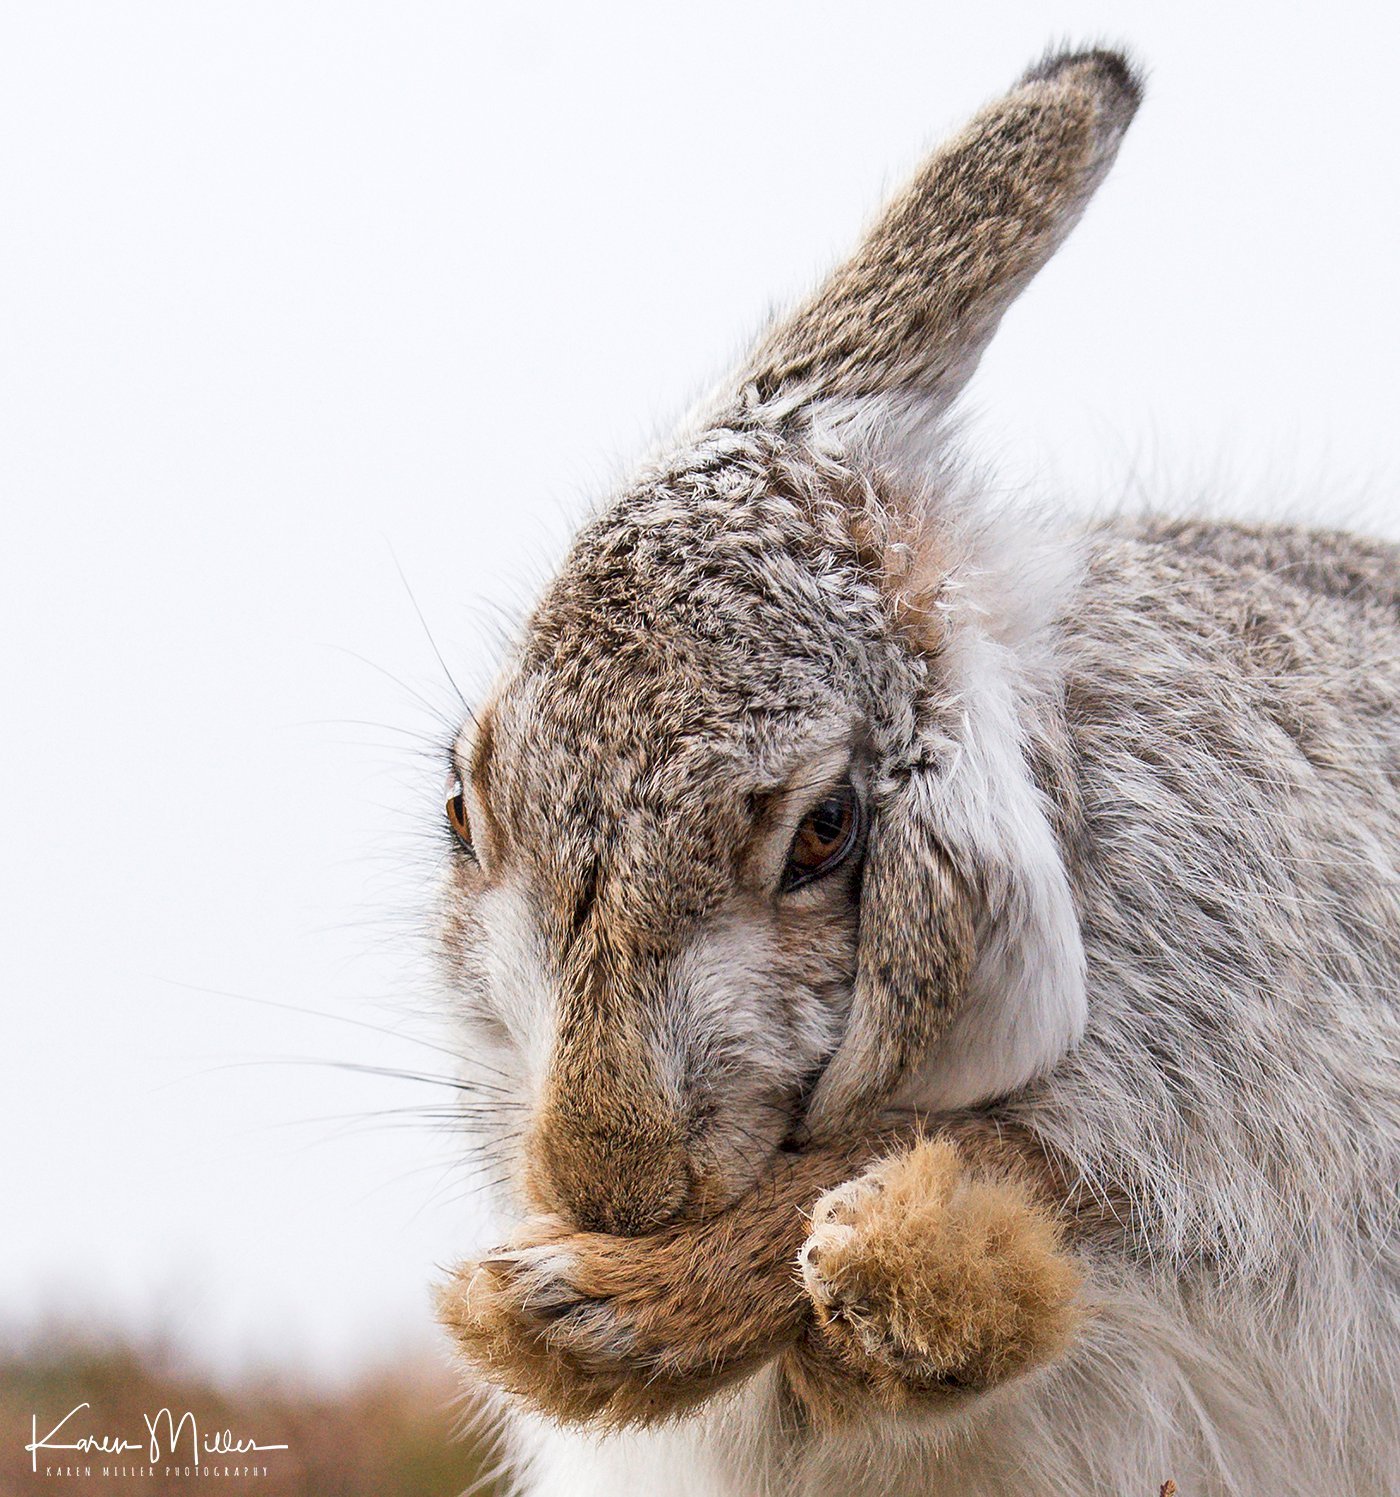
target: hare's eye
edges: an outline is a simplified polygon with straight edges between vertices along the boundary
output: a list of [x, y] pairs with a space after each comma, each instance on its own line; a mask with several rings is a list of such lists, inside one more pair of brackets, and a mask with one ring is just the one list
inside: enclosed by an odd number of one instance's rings
[[808, 812], [798, 829], [790, 850], [782, 882], [783, 891], [792, 890], [832, 871], [849, 857], [859, 839], [862, 817], [860, 801], [853, 787], [845, 784]]
[[446, 797], [445, 810], [447, 820], [452, 830], [468, 852], [474, 852], [472, 841], [471, 830], [463, 787], [459, 778], [455, 774], [449, 776], [446, 788]]

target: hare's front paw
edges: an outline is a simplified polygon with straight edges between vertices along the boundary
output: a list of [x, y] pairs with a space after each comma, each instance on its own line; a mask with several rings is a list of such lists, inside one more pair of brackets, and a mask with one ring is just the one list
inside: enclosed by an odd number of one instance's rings
[[964, 1391], [990, 1388], [1051, 1359], [1064, 1348], [1074, 1323], [1078, 1270], [1062, 1252], [1053, 1221], [1017, 1182], [968, 1174], [953, 1143], [935, 1138], [873, 1166], [854, 1180], [822, 1196], [811, 1214], [811, 1232], [798, 1257], [802, 1279], [817, 1315], [807, 1382], [814, 1399], [836, 1417], [850, 1401], [853, 1381], [889, 1407], [953, 1398]]
[[646, 1275], [644, 1261], [630, 1281], [601, 1259], [600, 1246], [616, 1255], [616, 1239], [563, 1231], [547, 1220], [533, 1223], [517, 1243], [475, 1263], [463, 1264], [439, 1295], [439, 1317], [455, 1337], [460, 1350], [482, 1375], [556, 1418], [573, 1421], [643, 1418], [672, 1404], [664, 1362], [669, 1349], [658, 1344], [647, 1325], [665, 1288]]
[[461, 1266], [439, 1295], [439, 1316], [477, 1372], [555, 1419], [616, 1425], [652, 1422], [690, 1407], [795, 1339], [810, 1312], [790, 1267], [803, 1227], [799, 1208], [780, 1188], [771, 1188], [738, 1210], [641, 1239], [573, 1231], [548, 1217], [527, 1224], [513, 1244], [488, 1258]]
[[603, 1409], [622, 1381], [627, 1358], [635, 1349], [636, 1338], [610, 1296], [587, 1293], [581, 1281], [580, 1235], [553, 1231], [549, 1222], [532, 1223], [529, 1235], [543, 1240], [507, 1248], [479, 1262], [463, 1264], [439, 1296], [439, 1315], [468, 1359], [491, 1380], [562, 1417], [588, 1418]]

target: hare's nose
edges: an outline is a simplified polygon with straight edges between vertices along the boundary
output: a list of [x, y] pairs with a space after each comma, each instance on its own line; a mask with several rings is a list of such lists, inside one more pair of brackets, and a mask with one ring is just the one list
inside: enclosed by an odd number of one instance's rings
[[527, 1188], [539, 1208], [568, 1216], [580, 1229], [634, 1237], [658, 1230], [683, 1214], [691, 1196], [692, 1176], [680, 1134], [663, 1118], [640, 1115], [632, 1108], [610, 1115], [572, 1099], [548, 1107], [535, 1126], [527, 1151]]
[[632, 1236], [652, 1232], [681, 1216], [693, 1191], [682, 1102], [663, 1059], [663, 1044], [646, 1017], [655, 1007], [658, 966], [655, 954], [602, 928], [579, 946], [578, 967], [561, 987], [553, 1049], [525, 1154], [525, 1187], [539, 1206], [568, 1216], [582, 1229]]

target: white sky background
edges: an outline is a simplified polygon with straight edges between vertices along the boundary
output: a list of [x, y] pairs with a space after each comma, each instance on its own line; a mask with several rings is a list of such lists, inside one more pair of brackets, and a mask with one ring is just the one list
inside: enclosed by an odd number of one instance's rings
[[281, 1001], [427, 1035], [412, 919], [428, 902], [441, 771], [415, 737], [437, 730], [414, 691], [450, 713], [453, 701], [396, 570], [395, 556], [459, 681], [479, 688], [495, 649], [492, 605], [521, 606], [586, 504], [735, 354], [771, 304], [808, 286], [922, 152], [1057, 38], [1126, 40], [1151, 67], [1150, 93], [1114, 173], [1066, 249], [1011, 313], [973, 388], [975, 445], [1017, 481], [1085, 501], [1147, 489], [1186, 502], [1210, 485], [1223, 505], [1397, 532], [1399, 25], [1393, 6], [961, 3], [607, 5], [11, 2], [0, 7], [0, 749], [3, 1030], [0, 1322], [62, 1310], [163, 1327], [219, 1365], [259, 1358], [342, 1369], [375, 1349], [427, 1339], [426, 1281], [476, 1234], [474, 1203], [441, 1177], [450, 1142], [422, 1127], [368, 1131], [321, 1119], [434, 1099], [425, 1087], [267, 1060], [315, 1057], [436, 1069], [441, 1058], [380, 1034], [216, 994]]

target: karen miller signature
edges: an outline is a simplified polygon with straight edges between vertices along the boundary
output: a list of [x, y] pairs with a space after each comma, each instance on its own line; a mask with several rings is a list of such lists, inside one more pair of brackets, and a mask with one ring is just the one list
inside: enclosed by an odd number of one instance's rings
[[235, 1436], [228, 1428], [201, 1436], [195, 1414], [187, 1409], [177, 1417], [169, 1408], [163, 1408], [154, 1415], [142, 1414], [147, 1437], [133, 1441], [120, 1434], [83, 1434], [70, 1439], [58, 1437], [74, 1435], [69, 1423], [92, 1405], [84, 1401], [72, 1409], [41, 1438], [37, 1415], [32, 1416], [32, 1438], [25, 1448], [31, 1455], [34, 1473], [38, 1473], [40, 1451], [117, 1456], [143, 1453], [152, 1466], [179, 1459], [183, 1450], [197, 1467], [208, 1457], [220, 1458], [289, 1449], [287, 1444], [263, 1443]]

